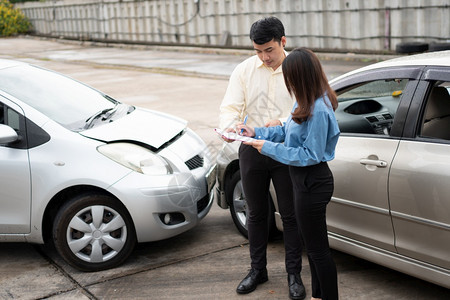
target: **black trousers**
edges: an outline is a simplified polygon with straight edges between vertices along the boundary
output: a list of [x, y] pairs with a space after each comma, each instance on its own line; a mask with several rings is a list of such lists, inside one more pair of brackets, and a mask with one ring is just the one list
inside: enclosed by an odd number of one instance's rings
[[307, 253], [311, 271], [312, 291], [312, 296], [323, 300], [332, 299], [338, 299], [337, 273], [335, 264], [332, 258], [328, 241], [326, 219], [326, 207], [331, 199], [334, 188], [334, 181], [332, 173], [327, 163], [323, 162], [316, 165], [305, 167], [296, 167], [290, 166], [289, 168], [294, 190], [294, 199], [295, 211], [300, 230]]
[[250, 249], [251, 267], [258, 269], [262, 269], [266, 267], [267, 263], [268, 224], [269, 202], [268, 197], [271, 178], [275, 188], [279, 209], [282, 219], [285, 250], [285, 257], [286, 271], [289, 273], [300, 273], [302, 266], [302, 260], [301, 256], [302, 248], [302, 243], [300, 238], [294, 211], [293, 194], [292, 186], [288, 166], [280, 163], [264, 155], [260, 154], [257, 150], [250, 146], [242, 144], [239, 150], [239, 160], [242, 184], [247, 203], [248, 210], [247, 215], [248, 234]]

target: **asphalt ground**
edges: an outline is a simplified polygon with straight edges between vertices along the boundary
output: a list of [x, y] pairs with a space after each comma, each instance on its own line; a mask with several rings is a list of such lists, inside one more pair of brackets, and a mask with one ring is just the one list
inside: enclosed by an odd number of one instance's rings
[[[107, 271], [87, 273], [78, 271], [67, 265], [56, 253], [53, 247], [20, 243], [0, 243], [0, 299], [241, 299], [288, 299], [287, 281], [284, 266], [284, 249], [282, 240], [271, 241], [268, 247], [268, 261], [269, 281], [259, 286], [255, 292], [247, 295], [236, 295], [235, 289], [240, 280], [247, 274], [249, 266], [248, 243], [235, 228], [228, 211], [220, 209], [215, 203], [210, 212], [197, 227], [176, 237], [162, 241], [139, 244], [128, 260], [122, 265]], [[189, 126], [205, 140], [213, 154], [220, 149], [221, 141], [212, 130], [218, 124], [218, 109], [227, 85], [227, 78], [235, 66], [253, 52], [245, 51], [191, 48], [175, 48], [123, 45], [111, 45], [21, 37], [0, 39], [0, 58], [14, 59], [28, 62], [63, 73], [88, 84], [123, 102], [173, 114], [189, 121]], [[450, 290], [426, 282], [334, 250], [333, 255], [337, 265], [340, 294], [340, 299], [450, 299]], [[319, 57], [329, 78], [388, 57], [347, 54], [320, 53]], [[309, 265], [304, 255], [302, 277], [307, 290], [307, 299], [311, 297]]]

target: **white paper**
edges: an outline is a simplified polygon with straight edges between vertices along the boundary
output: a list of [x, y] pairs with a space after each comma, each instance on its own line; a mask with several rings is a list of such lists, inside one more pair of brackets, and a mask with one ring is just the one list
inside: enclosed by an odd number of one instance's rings
[[246, 142], [250, 142], [254, 140], [253, 138], [240, 135], [234, 132], [225, 132], [218, 128], [216, 128], [214, 129], [216, 133], [228, 139], [236, 141]]

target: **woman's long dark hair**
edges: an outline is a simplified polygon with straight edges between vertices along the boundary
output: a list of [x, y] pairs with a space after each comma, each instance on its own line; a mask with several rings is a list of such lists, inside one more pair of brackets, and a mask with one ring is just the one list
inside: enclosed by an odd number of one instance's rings
[[315, 100], [327, 94], [333, 109], [336, 110], [338, 103], [336, 93], [331, 88], [318, 58], [311, 50], [304, 48], [296, 48], [285, 58], [282, 64], [283, 74], [285, 83], [290, 94], [297, 100], [298, 106], [292, 114], [292, 118], [296, 123], [300, 124], [305, 121], [311, 116]]

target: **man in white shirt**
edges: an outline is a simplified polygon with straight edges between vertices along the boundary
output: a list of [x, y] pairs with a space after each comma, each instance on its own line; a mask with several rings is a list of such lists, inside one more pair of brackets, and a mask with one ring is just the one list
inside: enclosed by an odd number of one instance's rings
[[[294, 210], [292, 184], [287, 166], [261, 154], [251, 146], [241, 144], [239, 151], [239, 160], [242, 184], [247, 203], [248, 212], [247, 217], [248, 235], [250, 247], [251, 269], [247, 276], [241, 281], [236, 290], [240, 294], [246, 294], [255, 290], [258, 284], [268, 281], [266, 256], [268, 239], [269, 188], [271, 179], [275, 188], [279, 209], [283, 223], [283, 233], [286, 255], [285, 260], [288, 279], [289, 295], [291, 299], [305, 299], [306, 293], [300, 275], [302, 264], [301, 254], [302, 250], [302, 245], [295, 217]], [[242, 122], [245, 116], [248, 116], [247, 124], [256, 127], [282, 125], [280, 119], [285, 120], [293, 108], [294, 100], [287, 90], [281, 69], [281, 65], [287, 54], [284, 50], [286, 39], [283, 25], [280, 20], [274, 17], [268, 17], [257, 21], [251, 26], [250, 35], [256, 54], [239, 64], [232, 73], [227, 90], [220, 108], [220, 128], [228, 132], [234, 132], [236, 123]], [[224, 138], [227, 142], [231, 141]]]

